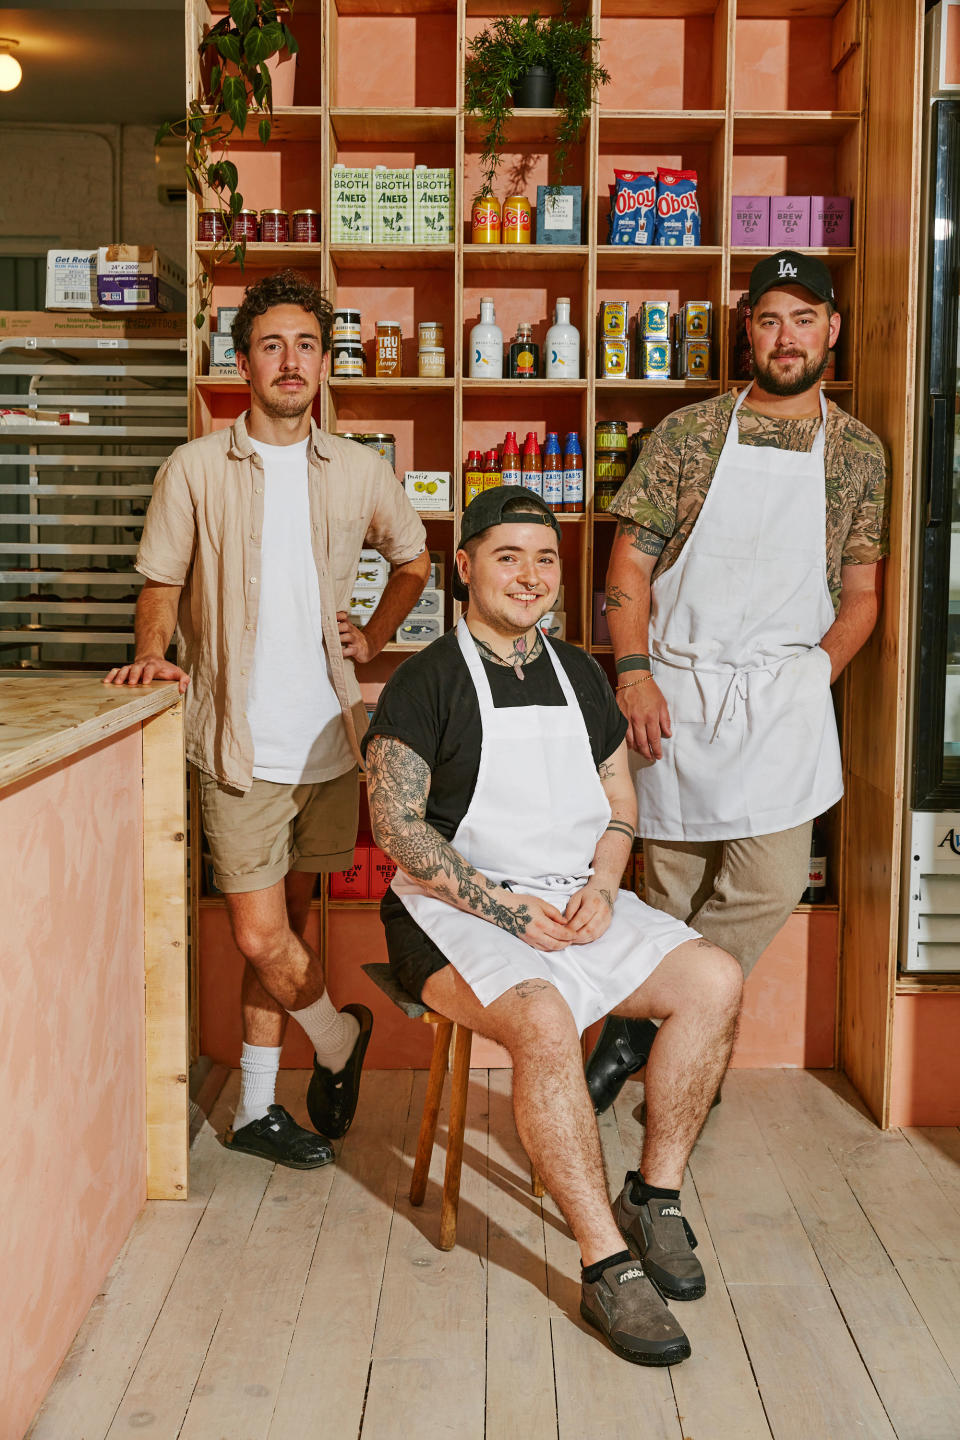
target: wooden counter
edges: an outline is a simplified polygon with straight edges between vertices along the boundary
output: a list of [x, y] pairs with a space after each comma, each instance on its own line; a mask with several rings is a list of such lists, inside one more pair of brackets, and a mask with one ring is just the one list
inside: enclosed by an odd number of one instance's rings
[[188, 1081], [186, 832], [182, 703], [176, 685], [165, 683], [128, 690], [105, 688], [99, 677], [44, 672], [0, 678], [0, 976], [4, 1042], [0, 1052], [0, 1087], [11, 1126], [12, 1162], [0, 1182], [0, 1258], [8, 1301], [0, 1314], [0, 1351], [15, 1357], [9, 1384], [32, 1415], [147, 1198], [186, 1199], [189, 1126]]

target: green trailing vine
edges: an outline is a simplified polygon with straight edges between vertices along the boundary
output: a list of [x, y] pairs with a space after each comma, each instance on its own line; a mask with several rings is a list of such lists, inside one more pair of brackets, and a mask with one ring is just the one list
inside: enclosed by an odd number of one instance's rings
[[[190, 101], [185, 117], [163, 123], [156, 132], [156, 145], [171, 135], [184, 139], [187, 185], [202, 202], [213, 200], [223, 216], [229, 238], [233, 219], [244, 205], [236, 164], [223, 156], [229, 137], [244, 133], [251, 115], [259, 116], [257, 131], [261, 144], [268, 144], [272, 131], [272, 81], [266, 62], [284, 50], [293, 56], [300, 48], [285, 19], [292, 16], [295, 0], [230, 0], [229, 13], [206, 31], [198, 48], [203, 74], [209, 64], [209, 74], [203, 79], [201, 96]], [[199, 304], [194, 323], [201, 329], [212, 300], [212, 269], [201, 271]], [[219, 261], [231, 256], [243, 270], [247, 242], [228, 238], [218, 244], [212, 260]]]
[[471, 40], [465, 67], [465, 109], [480, 118], [485, 128], [481, 158], [484, 195], [491, 193], [503, 152], [513, 89], [531, 66], [541, 66], [550, 71], [556, 84], [556, 104], [562, 112], [556, 134], [554, 186], [562, 182], [570, 149], [576, 144], [600, 86], [609, 83], [609, 72], [599, 63], [596, 52], [602, 41], [593, 34], [590, 15], [576, 21], [568, 17], [568, 0], [559, 15], [542, 17], [535, 11], [526, 16], [498, 16]]

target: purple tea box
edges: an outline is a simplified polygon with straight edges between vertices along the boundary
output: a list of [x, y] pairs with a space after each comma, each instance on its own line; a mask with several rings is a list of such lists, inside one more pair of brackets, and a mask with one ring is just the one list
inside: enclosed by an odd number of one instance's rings
[[732, 227], [731, 242], [732, 246], [766, 247], [769, 243], [770, 209], [770, 197], [763, 195], [734, 195], [732, 199], [732, 210], [731, 215]]
[[810, 196], [789, 195], [771, 197], [769, 241], [770, 246], [789, 248], [806, 247], [810, 245]]
[[809, 243], [811, 247], [846, 247], [850, 246], [852, 203], [850, 197], [836, 196], [810, 196], [810, 238]]

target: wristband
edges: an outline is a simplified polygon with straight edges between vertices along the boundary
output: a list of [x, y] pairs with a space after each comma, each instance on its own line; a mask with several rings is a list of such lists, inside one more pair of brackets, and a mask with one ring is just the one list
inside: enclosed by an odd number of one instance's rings
[[645, 654], [631, 654], [616, 660], [616, 670], [618, 675], [633, 670], [651, 671], [652, 667], [649, 655]]
[[628, 681], [623, 684], [618, 684], [615, 688], [615, 693], [627, 688], [631, 688], [644, 682], [644, 681], [653, 679], [652, 673], [648, 670], [640, 674], [638, 678]]

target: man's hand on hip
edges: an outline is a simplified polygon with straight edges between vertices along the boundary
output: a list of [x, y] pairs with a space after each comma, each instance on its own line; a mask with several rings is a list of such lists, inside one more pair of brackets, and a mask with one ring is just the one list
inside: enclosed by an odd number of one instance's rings
[[371, 644], [363, 629], [355, 626], [350, 622], [348, 612], [340, 610], [337, 614], [337, 619], [342, 651], [343, 655], [359, 664], [367, 663], [375, 657], [379, 650]]
[[569, 900], [564, 914], [572, 944], [586, 944], [598, 939], [606, 932], [612, 920], [616, 891], [593, 879], [582, 889], [574, 893]]
[[190, 676], [175, 664], [168, 662], [162, 655], [148, 655], [139, 657], [131, 664], [112, 669], [102, 683], [110, 685], [131, 686], [148, 685], [152, 680], [177, 681], [180, 693], [184, 694], [190, 682]]
[[617, 691], [617, 702], [628, 723], [626, 739], [629, 748], [638, 752], [647, 759], [658, 760], [662, 757], [661, 737], [669, 738], [672, 734], [669, 710], [665, 699], [655, 681], [650, 679]]

